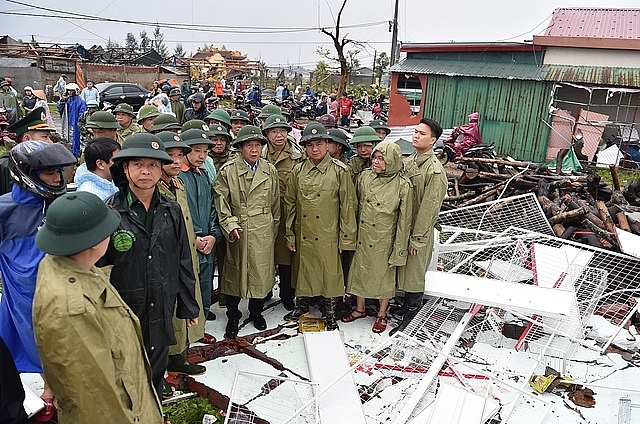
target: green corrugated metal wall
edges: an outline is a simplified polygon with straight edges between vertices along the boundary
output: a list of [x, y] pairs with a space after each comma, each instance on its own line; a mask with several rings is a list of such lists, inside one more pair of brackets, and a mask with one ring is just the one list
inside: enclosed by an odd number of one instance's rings
[[514, 80], [491, 78], [451, 77], [440, 75], [427, 75], [427, 84], [424, 101], [424, 116], [437, 120], [445, 128], [451, 128], [468, 122], [468, 115], [477, 110], [480, 114], [480, 127], [483, 141], [495, 143], [497, 153], [504, 155], [509, 155], [518, 160], [541, 162], [545, 159], [550, 128], [542, 122], [548, 119], [548, 108], [552, 86], [551, 82]]

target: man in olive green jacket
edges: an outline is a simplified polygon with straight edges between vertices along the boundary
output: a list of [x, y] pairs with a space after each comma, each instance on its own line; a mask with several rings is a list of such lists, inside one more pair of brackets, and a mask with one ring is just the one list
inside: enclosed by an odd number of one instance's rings
[[237, 336], [239, 320], [242, 315], [237, 307], [241, 299], [249, 299], [249, 318], [259, 331], [265, 330], [267, 326], [262, 314], [264, 298], [274, 286], [274, 272], [275, 268], [273, 248], [280, 220], [280, 195], [278, 185], [278, 175], [274, 166], [260, 157], [262, 147], [267, 141], [258, 127], [247, 125], [240, 130], [234, 144], [240, 153], [236, 158], [222, 166], [214, 185], [216, 207], [221, 228], [226, 240], [226, 256], [220, 283], [221, 292], [227, 296], [227, 310], [228, 322], [226, 328], [225, 337], [233, 339]]
[[128, 103], [121, 103], [116, 106], [112, 112], [121, 128], [117, 129], [116, 133], [118, 142], [122, 145], [127, 137], [135, 133], [145, 132], [142, 127], [133, 121], [136, 116], [136, 114]]
[[293, 129], [287, 122], [284, 116], [276, 114], [268, 117], [263, 128], [263, 134], [268, 140], [262, 151], [262, 157], [275, 166], [278, 174], [280, 193], [281, 219], [275, 243], [275, 262], [278, 268], [280, 295], [284, 308], [290, 311], [294, 309], [294, 292], [291, 282], [291, 275], [292, 254], [287, 247], [285, 235], [285, 218], [283, 197], [287, 187], [289, 174], [296, 164], [304, 161], [305, 155], [298, 145], [291, 142], [287, 134]]
[[283, 319], [294, 321], [308, 311], [309, 298], [321, 295], [324, 299], [326, 329], [331, 330], [337, 329], [336, 312], [337, 300], [344, 295], [344, 281], [340, 254], [344, 250], [355, 250], [356, 240], [356, 221], [355, 216], [357, 205], [353, 183], [347, 165], [328, 156], [328, 141], [330, 137], [323, 125], [315, 122], [306, 126], [300, 143], [305, 146], [308, 157], [305, 161], [296, 165], [291, 172], [284, 197], [286, 216], [286, 237], [289, 250], [295, 252], [293, 264], [293, 285], [296, 291], [296, 307]]
[[390, 334], [403, 330], [416, 315], [421, 306], [425, 283], [425, 274], [432, 257], [434, 240], [434, 227], [436, 223], [442, 202], [446, 194], [448, 183], [445, 171], [433, 152], [433, 145], [442, 133], [442, 129], [437, 122], [424, 117], [417, 126], [411, 142], [417, 151], [405, 161], [408, 165], [405, 175], [411, 182], [413, 186], [413, 222], [408, 247], [409, 254], [406, 265], [398, 269], [398, 289], [405, 291], [405, 302], [406, 308], [402, 311], [403, 318], [401, 324], [392, 330]]
[[161, 407], [151, 380], [151, 368], [145, 352], [139, 320], [110, 283], [107, 275], [94, 265], [107, 249], [111, 235], [118, 227], [120, 220], [117, 214], [106, 206], [96, 195], [88, 192], [77, 192], [64, 195], [54, 201], [47, 211], [45, 224], [36, 235], [36, 246], [47, 254], [39, 266], [37, 286], [34, 298], [33, 317], [36, 341], [47, 380], [55, 394], [59, 423], [142, 423], [159, 424], [163, 422]]

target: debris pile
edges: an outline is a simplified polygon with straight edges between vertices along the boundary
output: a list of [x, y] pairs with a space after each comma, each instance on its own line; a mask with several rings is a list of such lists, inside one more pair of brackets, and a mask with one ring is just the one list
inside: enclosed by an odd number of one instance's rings
[[[442, 210], [452, 210], [482, 203], [498, 198], [505, 198], [531, 192], [536, 193], [539, 202], [556, 236], [586, 244], [619, 252], [626, 252], [634, 249], [625, 249], [625, 242], [633, 244], [636, 239], [633, 235], [640, 235], [640, 181], [630, 181], [623, 189], [620, 186], [615, 165], [610, 167], [613, 183], [613, 189], [603, 182], [599, 174], [588, 170], [583, 175], [553, 175], [545, 165], [501, 159], [473, 158], [460, 157], [458, 167], [463, 172], [459, 175], [449, 175], [450, 188], [449, 195], [444, 201]], [[624, 230], [622, 237], [618, 235]]]

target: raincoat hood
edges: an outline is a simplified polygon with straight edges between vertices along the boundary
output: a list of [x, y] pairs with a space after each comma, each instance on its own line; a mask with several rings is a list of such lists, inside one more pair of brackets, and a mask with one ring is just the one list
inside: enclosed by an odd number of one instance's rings
[[478, 122], [479, 118], [479, 114], [478, 112], [474, 112], [469, 115], [468, 114], [469, 122]]
[[372, 157], [375, 152], [379, 151], [384, 157], [386, 166], [386, 170], [380, 175], [385, 176], [394, 176], [402, 170], [403, 166], [401, 148], [396, 144], [389, 141], [382, 141], [375, 146], [372, 152]]

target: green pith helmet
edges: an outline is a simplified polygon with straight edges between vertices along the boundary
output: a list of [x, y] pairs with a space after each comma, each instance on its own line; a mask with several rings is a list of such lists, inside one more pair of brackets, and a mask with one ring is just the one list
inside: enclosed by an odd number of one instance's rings
[[261, 145], [266, 145], [267, 139], [263, 135], [260, 129], [253, 125], [248, 125], [243, 127], [239, 130], [236, 138], [233, 143], [233, 147], [239, 148], [242, 143], [249, 141], [255, 140], [260, 141]]
[[409, 156], [413, 154], [416, 150], [415, 148], [410, 141], [408, 141], [402, 138], [399, 139], [394, 142], [401, 148], [401, 152], [403, 156]]
[[99, 104], [97, 100], [89, 100], [86, 102], [87, 108], [98, 108], [99, 106]]
[[272, 115], [277, 114], [281, 115], [281, 112], [280, 107], [274, 105], [268, 104], [263, 107], [259, 115], [258, 116], [259, 119], [265, 119]]
[[380, 142], [380, 137], [376, 134], [375, 129], [369, 126], [363, 126], [356, 129], [353, 137], [350, 142], [351, 145], [354, 146], [359, 143], [376, 143]]
[[328, 141], [331, 140], [326, 128], [321, 124], [317, 122], [312, 122], [307, 125], [304, 130], [301, 138], [299, 144], [303, 145], [307, 143], [306, 142], [319, 139]]
[[228, 126], [229, 127], [231, 127], [230, 115], [229, 114], [226, 110], [222, 109], [215, 109], [207, 116], [206, 117], [207, 120], [212, 119], [216, 120]]
[[391, 129], [387, 126], [385, 121], [383, 120], [377, 119], [379, 120], [374, 120], [370, 121], [368, 125], [374, 129], [374, 130], [381, 129], [385, 130], [387, 135], [391, 132]]
[[153, 105], [146, 105], [141, 107], [138, 113], [138, 117], [137, 122], [139, 123], [146, 118], [155, 117], [159, 116], [161, 113], [159, 112], [157, 107]]
[[35, 242], [37, 247], [43, 252], [55, 255], [66, 256], [77, 254], [98, 244], [107, 238], [118, 228], [120, 221], [118, 214], [104, 203], [98, 196], [90, 192], [78, 191], [65, 194], [53, 201], [47, 210], [45, 223], [36, 234]]
[[7, 131], [16, 133], [17, 137], [29, 131], [42, 131], [53, 132], [57, 130], [49, 126], [46, 120], [46, 115], [44, 107], [39, 107], [34, 109], [24, 117], [13, 124], [7, 127]]
[[103, 129], [121, 129], [121, 127], [116, 120], [113, 114], [107, 111], [96, 111], [88, 119], [86, 124], [86, 128]]
[[204, 144], [210, 147], [216, 145], [208, 139], [209, 135], [201, 129], [196, 128], [192, 128], [182, 132], [181, 135], [183, 142], [190, 146]]
[[243, 110], [239, 109], [235, 109], [230, 113], [230, 117], [231, 121], [238, 120], [244, 121], [248, 123], [251, 123], [247, 112]]
[[179, 88], [175, 87], [176, 88], [172, 88], [169, 93], [169, 97], [171, 97], [175, 95], [179, 95], [181, 94], [181, 90]]
[[175, 130], [180, 130], [183, 128], [177, 120], [176, 117], [170, 114], [161, 114], [156, 118], [150, 132], [164, 131]]
[[187, 121], [182, 125], [182, 133], [186, 132], [187, 130], [194, 129], [198, 129], [204, 131], [207, 135], [208, 136], [212, 136], [213, 134], [214, 133], [210, 131], [209, 125], [204, 122], [205, 121], [194, 119]]
[[337, 128], [330, 128], [329, 127], [328, 132], [332, 142], [333, 141], [345, 147], [345, 150], [351, 150], [351, 147], [348, 142], [346, 134], [341, 130]]
[[136, 116], [136, 114], [133, 110], [132, 106], [126, 103], [120, 103], [114, 108], [112, 112], [114, 115], [119, 112], [128, 114], [134, 117]]
[[165, 164], [173, 163], [173, 159], [167, 154], [163, 143], [157, 136], [149, 133], [134, 133], [126, 138], [119, 153], [113, 156], [113, 162], [119, 162], [126, 159], [137, 158], [142, 158], [159, 159]]
[[181, 136], [171, 131], [163, 131], [155, 135], [161, 139], [164, 145], [166, 150], [173, 148], [182, 148], [185, 154], [191, 151], [191, 147], [182, 140]]
[[223, 136], [227, 138], [227, 142], [231, 141], [231, 136], [228, 131], [224, 126], [217, 124], [209, 126], [209, 137], [219, 136]]
[[270, 129], [277, 128], [285, 128], [289, 132], [293, 129], [287, 122], [286, 118], [279, 114], [274, 114], [267, 118], [263, 127], [263, 131], [266, 136], [266, 131]]

